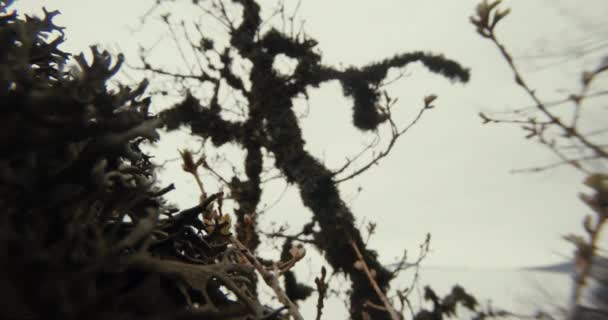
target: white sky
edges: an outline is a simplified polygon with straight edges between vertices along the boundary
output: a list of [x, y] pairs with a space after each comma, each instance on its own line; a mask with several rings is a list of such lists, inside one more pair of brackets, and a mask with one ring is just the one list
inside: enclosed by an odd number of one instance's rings
[[[442, 53], [472, 69], [471, 82], [466, 85], [454, 84], [419, 67], [408, 68], [409, 76], [390, 87], [390, 93], [401, 101], [395, 107], [398, 122], [405, 125], [422, 104], [423, 96], [432, 93], [437, 94], [436, 108], [425, 114], [421, 122], [400, 140], [392, 153], [377, 166], [360, 177], [341, 186], [342, 194], [358, 218], [378, 222], [378, 231], [370, 240], [371, 247], [379, 250], [383, 261], [390, 262], [406, 248], [415, 250], [428, 231], [432, 234], [432, 252], [427, 261], [428, 265], [449, 266], [503, 267], [544, 264], [564, 259], [559, 255], [570, 255], [573, 248], [560, 237], [571, 232], [580, 232], [582, 217], [590, 211], [577, 199], [577, 193], [587, 191], [581, 184], [584, 175], [566, 167], [538, 174], [510, 174], [509, 170], [551, 163], [557, 160], [540, 145], [523, 139], [524, 131], [505, 125], [482, 125], [476, 114], [480, 111], [495, 111], [530, 105], [530, 101], [514, 83], [511, 73], [495, 48], [477, 35], [468, 20], [479, 0], [423, 1], [391, 0], [360, 1], [346, 0], [303, 0], [300, 12], [305, 21], [305, 31], [318, 40], [327, 64], [360, 65], [404, 51], [424, 50]], [[16, 6], [21, 12], [39, 12], [40, 6], [63, 11], [56, 23], [67, 27], [67, 42], [64, 49], [76, 53], [96, 42], [115, 52], [119, 47], [135, 64], [137, 43], [152, 43], [163, 30], [154, 28], [137, 31], [137, 19], [152, 5], [153, 1], [85, 1], [81, 0], [47, 1], [20, 0]], [[561, 50], [572, 40], [580, 39], [590, 29], [597, 30], [594, 20], [602, 22], [608, 11], [608, 7], [603, 0], [587, 0], [583, 8], [578, 1], [513, 1], [504, 1], [503, 6], [512, 7], [512, 13], [499, 26], [498, 33], [516, 57], [539, 52]], [[340, 167], [346, 156], [355, 154], [369, 138], [353, 129], [351, 123], [351, 102], [342, 97], [341, 88], [335, 83], [311, 92], [309, 117], [302, 122], [308, 149], [332, 168]], [[595, 66], [596, 61], [570, 63], [535, 72], [535, 61], [527, 59], [521, 65], [531, 83], [545, 100], [564, 98], [566, 94], [557, 90], [577, 88], [580, 69]], [[294, 233], [311, 215], [302, 207], [297, 190], [291, 187], [280, 203], [263, 216], [261, 223], [289, 221]], [[195, 203], [195, 188], [180, 169], [169, 169], [163, 178], [177, 182], [178, 192], [174, 196], [184, 208]], [[178, 135], [161, 149], [167, 159], [175, 157], [177, 148], [185, 146], [182, 135]], [[272, 202], [282, 189], [281, 183], [274, 183], [264, 197], [265, 202]], [[177, 51], [169, 46], [162, 51], [168, 65], [177, 58]], [[606, 124], [604, 118], [590, 117], [594, 124]]]

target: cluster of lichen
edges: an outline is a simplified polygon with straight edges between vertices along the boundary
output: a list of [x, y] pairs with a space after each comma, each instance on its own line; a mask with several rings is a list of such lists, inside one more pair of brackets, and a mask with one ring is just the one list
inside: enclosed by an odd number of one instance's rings
[[[186, 318], [190, 317], [243, 319], [264, 313], [254, 293], [255, 276], [252, 268], [230, 258], [225, 227], [212, 230], [201, 219], [213, 198], [181, 212], [167, 205], [161, 196], [173, 187], [159, 188], [156, 183], [154, 167], [139, 146], [143, 141], [156, 141], [162, 121], [148, 113], [150, 99], [143, 97], [146, 81], [135, 88], [120, 86], [111, 90], [107, 82], [120, 68], [123, 59], [120, 55], [115, 62], [107, 52], [91, 47], [92, 59], [89, 63], [82, 54], [74, 56], [75, 66], [67, 68], [69, 54], [58, 49], [64, 38], [63, 29], [53, 24], [53, 17], [59, 13], [44, 11], [44, 17], [19, 17], [4, 1], [0, 4], [0, 159], [0, 289], [9, 302], [0, 311], [0, 318], [99, 319], [103, 318], [148, 319]], [[225, 291], [230, 291], [237, 296], [230, 301]]]

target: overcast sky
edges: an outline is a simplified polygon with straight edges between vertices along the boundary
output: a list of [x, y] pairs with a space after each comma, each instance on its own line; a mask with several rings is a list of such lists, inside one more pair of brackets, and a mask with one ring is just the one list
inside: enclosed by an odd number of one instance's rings
[[[540, 145], [522, 138], [526, 134], [519, 128], [506, 125], [482, 125], [477, 115], [478, 111], [497, 111], [530, 105], [530, 101], [514, 83], [512, 74], [491, 43], [480, 38], [468, 21], [478, 0], [424, 1], [390, 0], [361, 1], [345, 0], [303, 0], [300, 10], [308, 34], [317, 39], [326, 63], [337, 65], [360, 65], [401, 52], [420, 50], [436, 52], [458, 61], [472, 70], [471, 82], [465, 85], [454, 84], [417, 66], [409, 67], [406, 77], [388, 88], [392, 96], [400, 98], [395, 110], [397, 121], [404, 126], [410, 121], [427, 94], [437, 94], [436, 108], [425, 114], [422, 120], [401, 139], [389, 157], [358, 178], [341, 185], [342, 194], [360, 220], [378, 222], [377, 232], [370, 241], [371, 247], [379, 249], [383, 261], [390, 262], [406, 248], [415, 250], [428, 231], [432, 234], [432, 252], [427, 261], [428, 265], [501, 267], [544, 264], [562, 260], [572, 252], [572, 247], [560, 237], [565, 234], [581, 231], [581, 219], [590, 211], [577, 199], [577, 193], [589, 191], [582, 186], [583, 175], [566, 166], [538, 174], [510, 174], [511, 170], [551, 163], [557, 160]], [[579, 61], [542, 68], [549, 60], [532, 60], [531, 54], [561, 52], [586, 34], [605, 35], [607, 28], [593, 22], [602, 22], [608, 12], [608, 7], [603, 0], [587, 0], [583, 8], [578, 1], [520, 1], [504, 1], [503, 6], [512, 7], [512, 14], [500, 24], [498, 34], [520, 60], [527, 77], [543, 99], [552, 100], [563, 98], [571, 91], [577, 88], [580, 70], [592, 67], [597, 61]], [[39, 12], [41, 6], [62, 11], [56, 22], [66, 27], [67, 39], [64, 49], [76, 53], [87, 49], [88, 45], [97, 43], [115, 53], [119, 48], [135, 64], [137, 43], [151, 44], [166, 29], [139, 28], [137, 20], [155, 1], [84, 1], [80, 0], [46, 1], [20, 0], [16, 6], [22, 13]], [[353, 129], [351, 123], [351, 102], [344, 98], [337, 83], [311, 91], [309, 114], [302, 125], [308, 149], [330, 168], [338, 168], [347, 156], [355, 154], [371, 138]], [[289, 220], [294, 232], [311, 214], [302, 206], [296, 188], [289, 188], [280, 203], [262, 217], [262, 225]], [[173, 196], [184, 208], [196, 202], [196, 188], [175, 165], [162, 178], [177, 181], [178, 191]], [[189, 144], [182, 140], [185, 135], [175, 135], [160, 150], [166, 158], [176, 157], [176, 148]], [[263, 198], [266, 203], [273, 202], [282, 189], [281, 181], [270, 185]], [[176, 60], [177, 51], [168, 44], [162, 54], [168, 65]], [[592, 117], [590, 123], [605, 124], [604, 118]], [[150, 19], [153, 23], [159, 19], [153, 14]], [[137, 73], [129, 71], [133, 78]]]

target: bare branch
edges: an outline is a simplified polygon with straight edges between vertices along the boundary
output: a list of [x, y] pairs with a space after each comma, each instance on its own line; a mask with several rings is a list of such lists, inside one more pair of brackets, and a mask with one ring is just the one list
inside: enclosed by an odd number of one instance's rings
[[317, 309], [316, 320], [320, 320], [322, 315], [322, 311], [324, 307], [324, 300], [326, 297], [327, 290], [328, 288], [328, 284], [325, 279], [327, 274], [326, 270], [324, 266], [322, 266], [321, 271], [321, 277], [315, 277], [315, 279], [314, 279], [317, 289], [318, 295], [317, 306], [316, 304]]
[[246, 256], [249, 261], [255, 268], [260, 274], [268, 286], [272, 288], [280, 302], [287, 306], [290, 314], [296, 320], [302, 320], [304, 319], [300, 313], [298, 307], [289, 299], [284, 291], [281, 287], [278, 281], [278, 270], [271, 271], [267, 271], [266, 269], [256, 258], [249, 250], [246, 246], [241, 243], [236, 237], [231, 237], [231, 242]]
[[370, 270], [354, 240], [351, 243], [352, 247], [356, 254], [358, 259], [357, 262], [359, 262], [363, 270], [367, 276], [370, 283], [376, 293], [381, 301], [383, 302], [384, 306], [384, 310], [390, 314], [392, 320], [401, 320], [398, 314], [391, 304], [386, 296], [379, 287], [375, 279], [375, 277]]
[[[527, 84], [518, 68], [517, 68], [511, 55], [502, 43], [497, 38], [494, 31], [494, 27], [497, 21], [490, 25], [481, 26], [481, 34], [491, 40], [499, 50], [501, 54], [508, 64], [514, 74], [516, 84], [523, 88], [528, 95], [534, 102], [536, 104], [536, 108], [543, 114], [555, 125], [562, 129], [565, 135], [578, 139], [583, 144], [590, 149], [603, 158], [608, 158], [608, 152], [600, 148], [595, 144], [591, 142], [583, 135], [579, 133], [575, 126], [576, 124], [569, 125], [565, 124], [562, 120], [552, 113], [549, 110], [537, 95], [535, 90], [534, 90]], [[600, 71], [596, 71], [594, 75], [604, 71], [605, 69]], [[594, 76], [591, 76], [589, 83]]]
[[[335, 183], [338, 184], [351, 179], [361, 174], [369, 169], [374, 165], [378, 164], [378, 162], [389, 154], [399, 138], [418, 122], [422, 116], [424, 112], [431, 108], [426, 106], [421, 108], [419, 112], [416, 116], [411, 123], [401, 130], [399, 130], [394, 122], [390, 116], [388, 120], [391, 126], [392, 132], [391, 138], [386, 148], [381, 152], [376, 155], [366, 164], [362, 166], [358, 169], [346, 176], [335, 180]], [[342, 167], [344, 168], [349, 166], [351, 161], [349, 161]], [[345, 169], [340, 169], [340, 172], [344, 170]]]

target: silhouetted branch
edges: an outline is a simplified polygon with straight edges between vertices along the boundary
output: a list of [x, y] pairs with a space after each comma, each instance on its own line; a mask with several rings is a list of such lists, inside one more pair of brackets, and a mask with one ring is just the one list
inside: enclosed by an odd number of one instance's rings
[[[390, 113], [390, 107], [386, 107], [387, 113], [387, 118], [391, 127], [391, 138], [386, 148], [373, 157], [369, 162], [353, 172], [344, 177], [342, 177], [334, 180], [336, 184], [349, 180], [361, 174], [369, 169], [374, 165], [378, 164], [380, 160], [387, 156], [395, 145], [398, 139], [404, 134], [420, 120], [424, 112], [431, 108], [427, 105], [420, 109], [420, 110], [413, 120], [404, 128], [400, 130], [394, 121]], [[350, 160], [338, 170], [334, 174], [334, 176], [345, 170], [358, 157], [357, 155], [354, 159]]]
[[321, 269], [321, 277], [315, 277], [315, 282], [317, 289], [318, 296], [316, 308], [317, 308], [316, 320], [320, 320], [323, 312], [322, 311], [324, 307], [324, 300], [326, 296], [328, 285], [325, 278], [326, 278], [326, 270], [324, 266]]
[[[231, 194], [240, 206], [235, 212], [237, 219], [237, 238], [251, 250], [255, 249], [258, 240], [247, 235], [257, 235], [254, 223], [244, 223], [247, 219], [252, 220], [258, 210], [264, 165], [267, 160], [262, 150], [273, 156], [273, 164], [288, 183], [297, 185], [304, 205], [311, 210], [320, 232], [314, 232], [314, 243], [324, 254], [331, 267], [350, 276], [353, 290], [350, 299], [352, 318], [358, 320], [362, 319], [363, 305], [366, 301], [376, 304], [381, 303], [364, 274], [354, 268], [353, 264], [357, 259], [351, 248], [350, 240], [354, 241], [364, 256], [369, 267], [377, 271], [376, 284], [382, 291], [387, 289], [391, 274], [379, 263], [375, 253], [365, 247], [359, 230], [355, 227], [353, 214], [342, 199], [336, 186], [335, 175], [306, 150], [298, 118], [293, 109], [295, 99], [306, 95], [308, 90], [331, 80], [339, 80], [346, 96], [353, 99], [353, 123], [359, 130], [375, 130], [383, 122], [390, 122], [393, 137], [388, 149], [379, 156], [384, 158], [393, 147], [397, 138], [404, 133], [420, 118], [421, 114], [407, 128], [399, 129], [377, 102], [381, 96], [380, 90], [389, 71], [394, 68], [402, 68], [412, 63], [420, 63], [432, 72], [453, 80], [467, 82], [470, 72], [457, 63], [442, 56], [423, 52], [402, 53], [362, 67], [352, 67], [342, 70], [322, 64], [316, 41], [292, 26], [290, 34], [271, 28], [262, 31], [261, 8], [255, 0], [234, 0], [235, 4], [241, 7], [241, 19], [231, 19], [229, 13], [233, 12], [220, 6], [228, 3], [211, 5], [212, 14], [229, 28], [230, 47], [216, 50], [213, 40], [205, 37], [200, 26], [196, 26], [201, 39], [186, 39], [209, 61], [217, 54], [221, 61], [209, 68], [211, 73], [218, 72], [223, 83], [227, 83], [232, 91], [242, 93], [248, 109], [242, 122], [226, 121], [220, 114], [222, 101], [213, 100], [205, 107], [191, 95], [172, 108], [164, 111], [160, 115], [170, 131], [184, 125], [190, 127], [193, 134], [208, 138], [217, 146], [232, 142], [247, 152], [244, 163], [246, 178], [236, 177], [230, 181]], [[291, 76], [280, 75], [273, 67], [274, 59], [282, 54], [298, 62]], [[376, 310], [365, 310], [374, 319], [388, 319], [387, 313]], [[244, 74], [236, 74], [231, 66], [245, 62], [248, 66]], [[428, 96], [424, 108], [432, 108], [431, 103], [434, 97]], [[201, 1], [197, 6], [205, 6]], [[176, 80], [184, 80], [177, 75]]]
[[243, 252], [249, 261], [261, 275], [266, 284], [272, 288], [280, 302], [284, 304], [288, 309], [290, 313], [295, 320], [302, 320], [304, 319], [300, 313], [298, 307], [290, 300], [281, 287], [278, 281], [279, 271], [278, 267], [271, 271], [267, 271], [263, 265], [259, 262], [246, 246], [245, 246], [237, 239], [233, 237], [231, 240], [236, 247]]
[[[389, 313], [392, 320], [400, 320], [400, 317], [393, 307], [390, 302], [385, 295], [378, 285], [375, 279], [376, 277], [372, 272], [365, 261], [359, 249], [354, 241], [351, 241], [352, 248], [353, 248], [356, 254], [358, 259], [356, 263], [358, 263], [361, 270], [365, 272], [372, 287], [384, 305], [384, 308], [376, 308]], [[370, 301], [366, 301], [365, 304], [368, 305], [375, 305]]]

